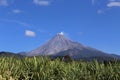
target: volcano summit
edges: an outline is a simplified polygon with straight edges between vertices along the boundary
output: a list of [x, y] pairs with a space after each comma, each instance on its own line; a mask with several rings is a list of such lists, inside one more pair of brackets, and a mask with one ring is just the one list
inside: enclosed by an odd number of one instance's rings
[[51, 56], [58, 57], [68, 55], [74, 59], [78, 59], [76, 60], [81, 59], [104, 59], [102, 60], [106, 59], [104, 60], [109, 59], [114, 59], [115, 57], [102, 51], [86, 46], [83, 45], [83, 44], [76, 42], [73, 41], [64, 36], [64, 33], [62, 32], [60, 33], [55, 36], [49, 41], [43, 45], [34, 50], [33, 50], [26, 55], [29, 56]]

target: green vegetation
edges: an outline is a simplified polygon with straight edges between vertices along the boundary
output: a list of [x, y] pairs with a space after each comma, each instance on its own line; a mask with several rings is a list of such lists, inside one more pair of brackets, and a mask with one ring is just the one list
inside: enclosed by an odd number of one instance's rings
[[0, 80], [120, 80], [120, 63], [116, 61], [113, 63], [109, 62], [107, 63], [98, 63], [97, 61], [89, 62], [77, 61], [73, 61], [68, 63], [60, 60], [59, 59], [53, 60], [48, 59], [50, 58], [43, 57], [45, 58], [41, 57], [23, 58], [22, 59], [18, 58], [6, 57], [1, 57], [0, 60]]

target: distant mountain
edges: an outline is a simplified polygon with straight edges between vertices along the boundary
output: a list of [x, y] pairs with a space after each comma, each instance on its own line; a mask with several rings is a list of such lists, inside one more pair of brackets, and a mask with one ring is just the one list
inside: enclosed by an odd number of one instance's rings
[[26, 56], [27, 52], [20, 52], [16, 54], [21, 55]]
[[40, 56], [38, 55], [42, 56], [46, 56], [57, 57], [68, 55], [74, 59], [76, 60], [83, 59], [97, 59], [95, 58], [100, 59], [104, 59], [102, 58], [107, 59], [112, 59], [117, 58], [117, 59], [119, 58], [114, 56], [101, 51], [87, 46], [84, 46], [83, 44], [76, 42], [73, 41], [67, 38], [61, 33], [60, 33], [55, 36], [49, 41], [45, 44], [32, 51], [28, 53], [27, 52], [27, 56]]
[[115, 58], [116, 58], [120, 59], [120, 55], [112, 54], [110, 55], [113, 56]]
[[65, 57], [63, 56], [68, 55], [73, 59], [76, 60], [80, 60], [80, 59], [89, 61], [94, 60], [102, 61], [105, 60], [103, 61], [111, 60], [115, 59], [120, 59], [120, 58], [118, 58], [116, 54], [116, 56], [114, 56], [110, 54], [108, 54], [104, 52], [98, 50], [90, 49], [86, 49], [80, 50], [76, 48], [72, 49], [71, 49], [64, 51], [60, 52], [53, 56], [51, 57], [55, 58], [59, 56], [63, 57], [61, 56]]
[[59, 52], [74, 48], [79, 48], [81, 51], [85, 46], [82, 45], [82, 44], [75, 42], [72, 41], [67, 38], [63, 35], [61, 34], [57, 34], [56, 36], [52, 38], [52, 39], [42, 46], [32, 51], [28, 54], [28, 56], [32, 56], [43, 55], [54, 55]]
[[10, 52], [0, 52], [0, 57], [24, 57], [21, 55]]

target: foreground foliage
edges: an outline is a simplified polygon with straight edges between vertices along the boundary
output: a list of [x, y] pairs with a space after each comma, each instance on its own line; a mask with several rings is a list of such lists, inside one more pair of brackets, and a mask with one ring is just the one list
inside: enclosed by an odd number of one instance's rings
[[86, 62], [80, 61], [78, 62], [74, 61], [67, 63], [58, 59], [57, 59], [53, 61], [52, 62], [49, 58], [41, 57], [23, 58], [22, 59], [18, 58], [9, 57], [11, 58], [5, 57], [1, 57], [0, 60], [0, 80], [120, 80], [120, 63], [116, 61], [113, 63], [109, 62], [105, 63], [99, 63], [96, 61], [90, 62]]

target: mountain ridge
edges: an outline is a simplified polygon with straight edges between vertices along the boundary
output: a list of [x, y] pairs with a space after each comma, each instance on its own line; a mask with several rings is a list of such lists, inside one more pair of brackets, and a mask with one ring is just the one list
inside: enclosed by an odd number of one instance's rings
[[63, 35], [59, 34], [58, 34], [55, 36], [49, 41], [45, 44], [39, 47], [35, 50], [32, 51], [28, 54], [34, 54], [35, 53], [39, 55], [40, 54], [41, 55], [45, 54], [43, 55], [51, 55], [57, 53], [61, 51], [64, 51], [75, 47], [79, 47], [79, 49], [82, 49], [83, 47], [83, 45], [79, 43], [71, 41], [71, 40], [67, 38]]
[[8, 52], [2, 51], [0, 53], [0, 57], [18, 57], [21, 58], [25, 56], [18, 54], [12, 52]]
[[29, 56], [47, 56], [58, 57], [68, 55], [74, 59], [90, 58], [91, 57], [98, 57], [103, 58], [101, 57], [112, 58], [110, 59], [117, 58], [118, 60], [118, 57], [116, 57], [107, 53], [96, 49], [91, 47], [86, 46], [78, 42], [73, 41], [67, 38], [62, 34], [64, 33], [59, 33], [46, 43], [43, 45], [34, 50], [33, 50], [26, 55]]
[[111, 60], [115, 59], [120, 60], [120, 55], [112, 54], [110, 54], [106, 52], [104, 52], [100, 50], [87, 46], [80, 43], [72, 40], [66, 37], [62, 31], [61, 33], [59, 33], [56, 35], [54, 37], [44, 44], [36, 49], [33, 50], [29, 52], [21, 52], [17, 53], [7, 52], [4, 51], [0, 52], [0, 57], [21, 57], [19, 58], [25, 57], [40, 56], [48, 56], [52, 58], [54, 58], [68, 56], [75, 60], [82, 60], [80, 59], [89, 60], [95, 60], [93, 59], [100, 60], [108, 60], [112, 59]]

